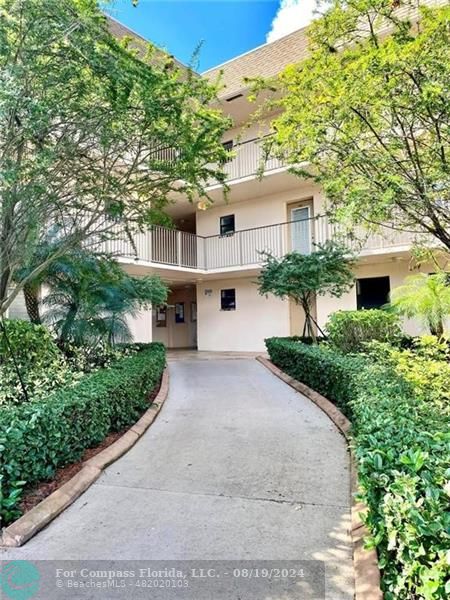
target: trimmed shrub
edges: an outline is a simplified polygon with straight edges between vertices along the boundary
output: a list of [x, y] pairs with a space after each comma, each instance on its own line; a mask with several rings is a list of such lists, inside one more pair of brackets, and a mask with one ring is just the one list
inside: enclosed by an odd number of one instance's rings
[[119, 359], [136, 353], [143, 348], [146, 344], [135, 344], [119, 345], [111, 346], [101, 341], [95, 346], [81, 346], [73, 344], [65, 344], [62, 348], [67, 363], [73, 372], [78, 373], [88, 373], [96, 370], [100, 368], [106, 368], [110, 366]]
[[289, 339], [293, 341], [301, 342], [308, 345], [314, 345], [312, 344], [322, 343], [326, 341], [326, 338], [319, 336], [318, 335], [314, 341], [313, 338], [309, 336], [299, 336], [295, 335], [297, 336], [291, 336]]
[[308, 345], [298, 341], [294, 338], [270, 338], [265, 340], [268, 352], [272, 361], [280, 368], [291, 376], [309, 386], [329, 398], [351, 419], [351, 401], [355, 394], [354, 385], [354, 375], [363, 368], [365, 363], [363, 359], [357, 356], [348, 357], [344, 355], [337, 354], [326, 346], [318, 345]]
[[23, 320], [8, 319], [3, 322], [3, 326], [6, 331], [6, 337], [2, 329], [0, 329], [0, 361], [4, 362], [10, 359], [12, 353], [20, 364], [29, 369], [44, 368], [50, 363], [60, 358], [60, 353], [49, 331], [43, 325], [36, 325], [30, 322]]
[[[449, 595], [449, 572], [448, 553], [450, 545], [450, 514], [448, 510], [450, 491], [450, 404], [418, 390], [415, 382], [405, 379], [394, 361], [376, 363], [362, 356], [354, 355], [346, 357], [327, 348], [306, 346], [288, 339], [273, 338], [265, 341], [271, 360], [290, 375], [317, 390], [341, 407], [352, 419], [352, 434], [359, 471], [362, 498], [369, 508], [366, 523], [373, 536], [369, 543], [376, 546], [382, 573], [382, 582], [385, 600], [442, 600]], [[401, 361], [398, 367], [401, 371], [405, 366]], [[428, 368], [423, 361], [420, 368]]]
[[54, 341], [49, 331], [43, 325], [36, 325], [24, 320], [5, 320], [0, 331], [0, 374], [2, 383], [0, 389], [0, 404], [12, 402], [23, 402], [25, 398], [17, 371], [19, 371], [27, 392], [29, 399], [48, 394], [48, 392], [62, 385], [69, 383], [72, 375], [64, 358]]
[[2, 485], [0, 500], [1, 516], [8, 522], [18, 516], [17, 506], [23, 486], [53, 477], [56, 468], [79, 460], [86, 449], [99, 443], [111, 432], [118, 431], [135, 422], [148, 405], [148, 396], [155, 388], [165, 367], [165, 349], [162, 343], [153, 343], [135, 355], [121, 359], [108, 368], [86, 375], [74, 386], [53, 392], [47, 399], [1, 408], [0, 413], [0, 477]]
[[395, 343], [399, 343], [401, 339], [402, 334], [398, 316], [393, 313], [378, 309], [370, 309], [366, 310], [344, 311], [338, 311], [332, 314], [329, 319], [326, 326], [329, 341], [332, 346], [340, 351], [345, 353], [360, 352], [364, 349], [364, 344], [374, 340], [382, 342]]

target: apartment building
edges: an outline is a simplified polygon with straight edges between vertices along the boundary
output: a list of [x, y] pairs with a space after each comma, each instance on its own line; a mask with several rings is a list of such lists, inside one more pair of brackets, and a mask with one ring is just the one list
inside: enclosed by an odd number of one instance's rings
[[[128, 240], [108, 244], [127, 271], [136, 275], [158, 274], [167, 282], [171, 290], [167, 306], [144, 311], [129, 322], [136, 341], [162, 341], [170, 348], [195, 348], [206, 351], [262, 351], [265, 337], [302, 334], [303, 316], [300, 308], [287, 301], [259, 295], [255, 281], [261, 268], [261, 251], [269, 251], [278, 256], [294, 250], [305, 253], [313, 251], [314, 245], [335, 238], [343, 239], [358, 252], [354, 288], [341, 298], [317, 297], [315, 301], [315, 317], [322, 329], [333, 311], [344, 309], [361, 309], [383, 306], [388, 300], [390, 291], [402, 283], [412, 268], [411, 249], [414, 236], [388, 229], [371, 236], [361, 228], [350, 237], [340, 228], [330, 223], [324, 213], [326, 200], [320, 188], [311, 180], [298, 178], [289, 172], [286, 165], [276, 158], [265, 159], [262, 177], [260, 171], [265, 137], [271, 135], [270, 121], [255, 123], [251, 117], [257, 106], [249, 102], [244, 77], [273, 76], [290, 63], [301, 61], [307, 54], [307, 37], [304, 28], [276, 41], [254, 49], [202, 74], [213, 82], [221, 74], [223, 86], [218, 101], [223, 112], [232, 118], [233, 126], [222, 141], [234, 155], [225, 166], [229, 191], [226, 199], [222, 185], [211, 185], [208, 191], [214, 203], [209, 207], [181, 199], [167, 209], [175, 222], [175, 230], [158, 227], [135, 238], [138, 255]], [[134, 35], [138, 45], [142, 40], [119, 23], [111, 20], [111, 31], [115, 36]], [[24, 307], [18, 301], [9, 316], [24, 316]], [[418, 325], [408, 321], [405, 328], [411, 333], [417, 332]]]
[[[131, 323], [136, 340], [146, 341], [153, 340], [163, 341], [169, 348], [195, 347], [209, 351], [263, 351], [265, 337], [300, 334], [303, 327], [303, 316], [300, 308], [287, 301], [259, 295], [255, 282], [261, 267], [261, 251], [269, 251], [279, 256], [293, 250], [310, 253], [314, 245], [339, 236], [359, 253], [355, 272], [356, 284], [343, 298], [318, 297], [314, 303], [317, 322], [323, 328], [331, 312], [341, 309], [360, 309], [383, 306], [388, 300], [390, 290], [401, 284], [411, 269], [411, 245], [414, 240], [412, 234], [396, 232], [388, 228], [377, 234], [368, 236], [362, 228], [351, 237], [328, 221], [324, 214], [325, 198], [320, 188], [311, 180], [302, 180], [288, 172], [286, 165], [276, 158], [266, 159], [262, 178], [258, 174], [263, 156], [262, 145], [265, 137], [271, 134], [270, 121], [249, 124], [256, 106], [248, 101], [248, 89], [243, 82], [245, 77], [275, 75], [289, 63], [301, 61], [307, 53], [307, 33], [303, 28], [274, 42], [254, 49], [202, 74], [213, 82], [221, 74], [223, 85], [218, 101], [223, 112], [232, 118], [233, 127], [222, 140], [226, 147], [233, 150], [234, 156], [225, 166], [229, 191], [226, 199], [221, 185], [211, 185], [209, 192], [214, 201], [210, 207], [181, 200], [169, 209], [176, 225], [175, 231], [159, 227], [137, 238], [138, 259], [127, 242], [115, 247], [127, 271], [139, 275], [155, 273], [167, 281], [171, 289], [168, 306], [145, 312]], [[417, 332], [417, 323], [406, 323], [407, 331]]]

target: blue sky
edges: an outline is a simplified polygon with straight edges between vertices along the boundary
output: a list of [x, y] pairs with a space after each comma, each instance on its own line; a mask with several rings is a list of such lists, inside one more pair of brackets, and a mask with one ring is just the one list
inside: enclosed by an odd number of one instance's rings
[[201, 71], [217, 65], [266, 42], [271, 41], [303, 26], [311, 20], [312, 8], [315, 0], [141, 0], [135, 9], [131, 0], [113, 0], [108, 3], [107, 11], [115, 18], [141, 35], [168, 51], [184, 63], [189, 63], [195, 48], [202, 42], [197, 69]]

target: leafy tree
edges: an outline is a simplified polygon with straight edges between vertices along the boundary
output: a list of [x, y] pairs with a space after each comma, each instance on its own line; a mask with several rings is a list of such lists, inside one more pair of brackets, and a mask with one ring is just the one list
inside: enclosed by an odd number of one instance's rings
[[59, 270], [53, 269], [45, 283], [51, 288], [43, 303], [47, 310], [43, 317], [44, 321], [50, 324], [57, 333], [59, 344], [63, 347], [70, 343], [94, 347], [101, 341], [113, 346], [117, 341], [128, 341], [131, 337], [125, 317], [153, 304], [160, 305], [167, 301], [167, 287], [158, 276], [133, 277], [124, 272], [114, 260], [83, 251], [62, 257], [56, 264]]
[[280, 91], [280, 99], [269, 102], [268, 109], [282, 111], [273, 121], [275, 132], [273, 150], [283, 156], [297, 174], [315, 178], [322, 186], [330, 203], [329, 210], [336, 218], [355, 224], [365, 223], [371, 228], [386, 223], [398, 229], [426, 232], [450, 250], [450, 104], [448, 97], [450, 74], [450, 6], [420, 7], [420, 18], [416, 2], [411, 0], [332, 0], [330, 9], [309, 28], [309, 57], [299, 64], [289, 66], [271, 85]]
[[431, 334], [441, 338], [444, 334], [444, 320], [450, 316], [450, 287], [447, 273], [441, 272], [435, 274], [429, 275], [423, 273], [410, 276], [406, 280], [405, 284], [394, 289], [391, 294], [391, 305], [394, 310], [401, 314], [411, 318], [420, 318], [430, 330]]
[[272, 294], [283, 299], [288, 298], [292, 300], [303, 309], [305, 317], [303, 335], [310, 335], [315, 343], [316, 339], [315, 327], [323, 336], [323, 332], [312, 315], [313, 301], [317, 295], [329, 295], [333, 297], [340, 297], [352, 287], [354, 278], [351, 268], [353, 264], [353, 259], [346, 248], [333, 242], [328, 242], [322, 246], [317, 246], [317, 250], [309, 254], [301, 254], [297, 252], [291, 252], [280, 259], [266, 252], [266, 261], [258, 278], [259, 292], [262, 295]]
[[[220, 140], [229, 123], [219, 111], [210, 107], [216, 89], [189, 69], [183, 68], [150, 45], [118, 41], [109, 33], [107, 19], [98, 8], [96, 0], [0, 0], [0, 315], [4, 313], [18, 293], [59, 257], [82, 244], [87, 248], [97, 247], [108, 238], [131, 237], [136, 230], [145, 230], [150, 224], [166, 222], [164, 209], [169, 201], [181, 194], [190, 198], [206, 198], [207, 182], [225, 180], [222, 170], [211, 165], [220, 164], [226, 154]], [[21, 279], [14, 281], [16, 270], [27, 266], [36, 249], [54, 224], [58, 228], [59, 244]]]

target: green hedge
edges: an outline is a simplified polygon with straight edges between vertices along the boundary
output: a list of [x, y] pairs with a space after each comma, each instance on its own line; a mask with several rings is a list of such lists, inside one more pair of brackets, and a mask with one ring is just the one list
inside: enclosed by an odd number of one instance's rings
[[402, 332], [398, 315], [394, 313], [379, 309], [367, 309], [365, 310], [338, 311], [331, 314], [326, 326], [326, 330], [329, 343], [337, 350], [343, 352], [360, 352], [364, 350], [364, 344], [375, 340], [380, 342], [399, 343], [402, 338]]
[[371, 541], [377, 548], [382, 575], [385, 600], [438, 600], [448, 598], [450, 593], [449, 575], [450, 523], [449, 500], [450, 492], [450, 407], [415, 392], [411, 384], [392, 369], [359, 356], [345, 357], [326, 348], [308, 346], [288, 339], [273, 338], [265, 341], [271, 360], [285, 372], [320, 392], [341, 407], [350, 416], [363, 498], [370, 510], [366, 522], [373, 537]]
[[351, 400], [354, 395], [354, 376], [365, 364], [362, 358], [354, 356], [350, 357], [339, 355], [325, 347], [301, 343], [295, 338], [271, 338], [265, 340], [268, 352], [273, 362], [286, 373], [329, 398], [351, 419]]
[[6, 406], [0, 410], [0, 467], [1, 489], [0, 504], [1, 514], [5, 521], [10, 521], [17, 516], [17, 506], [23, 486], [52, 477], [57, 467], [79, 460], [86, 449], [99, 443], [111, 432], [118, 431], [135, 422], [148, 404], [148, 395], [156, 388], [165, 365], [165, 349], [162, 343], [154, 343], [142, 348], [137, 354], [119, 360], [110, 367], [85, 376], [76, 385], [55, 391], [45, 400], [40, 400], [15, 406]]

